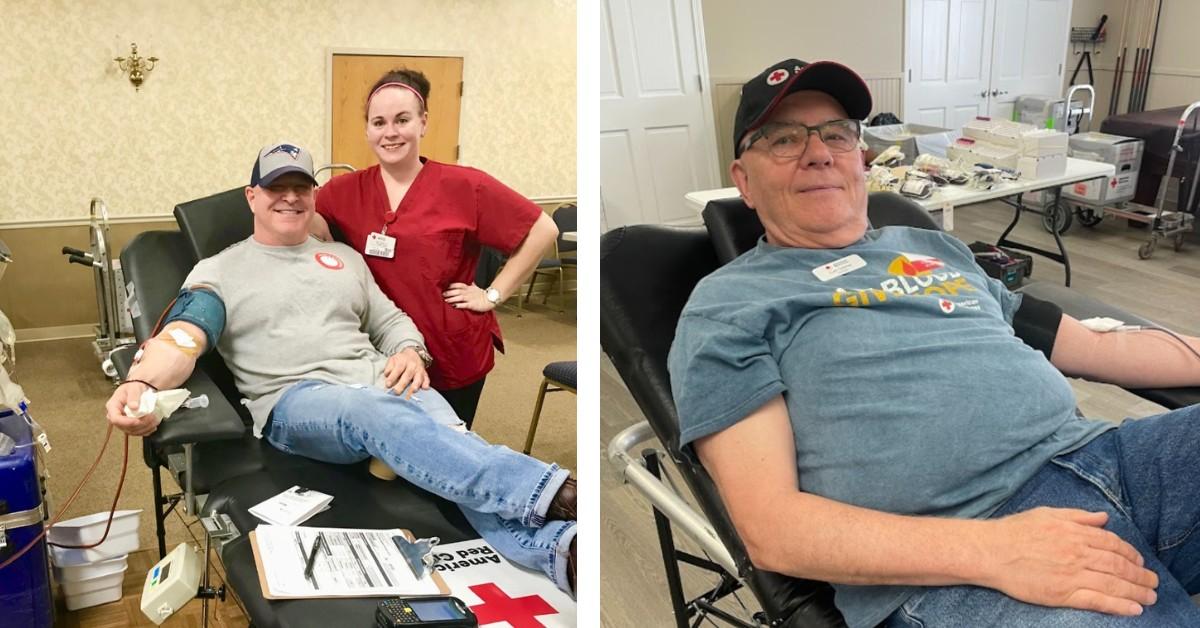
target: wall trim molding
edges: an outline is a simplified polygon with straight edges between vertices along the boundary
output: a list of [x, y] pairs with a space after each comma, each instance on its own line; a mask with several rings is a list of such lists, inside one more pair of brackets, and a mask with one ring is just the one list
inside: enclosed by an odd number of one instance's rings
[[[0, 221], [0, 230], [11, 229], [44, 228], [82, 226], [90, 226], [90, 218], [85, 217], [56, 219], [34, 220]], [[170, 213], [162, 213], [132, 216], [110, 217], [109, 224], [147, 223], [152, 222], [175, 222], [175, 216]], [[571, 194], [569, 195], [555, 195], [529, 198], [536, 204], [555, 204], [578, 200], [577, 195]]]
[[47, 341], [78, 338], [89, 338], [95, 336], [95, 324], [84, 324], [50, 327], [15, 329], [16, 344], [31, 342]]
[[[734, 84], [741, 85], [745, 83], [753, 77], [753, 75], [746, 76], [724, 75], [710, 77], [710, 83], [715, 84], [730, 85]], [[899, 80], [904, 78], [904, 72], [894, 72], [892, 73], [884, 72], [878, 73], [860, 73], [860, 75], [865, 81], [895, 79]]]

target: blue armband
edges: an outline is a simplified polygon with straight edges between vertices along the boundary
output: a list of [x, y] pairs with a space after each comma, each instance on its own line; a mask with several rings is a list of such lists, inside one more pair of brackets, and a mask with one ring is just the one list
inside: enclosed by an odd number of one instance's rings
[[206, 351], [215, 347], [224, 327], [226, 315], [224, 303], [217, 294], [210, 289], [204, 288], [189, 289], [185, 288], [179, 294], [163, 322], [163, 326], [175, 321], [184, 321], [195, 325], [204, 331], [207, 343]]

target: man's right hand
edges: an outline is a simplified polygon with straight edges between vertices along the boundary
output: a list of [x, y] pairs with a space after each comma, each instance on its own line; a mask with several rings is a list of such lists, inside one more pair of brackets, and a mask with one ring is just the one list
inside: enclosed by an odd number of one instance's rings
[[111, 424], [126, 433], [133, 436], [146, 436], [156, 431], [159, 420], [152, 412], [141, 417], [131, 417], [126, 414], [124, 409], [127, 405], [131, 411], [137, 412], [141, 395], [151, 388], [140, 382], [128, 382], [120, 385], [114, 392], [106, 404], [107, 418]]
[[1144, 567], [1144, 559], [1132, 545], [1103, 527], [1108, 518], [1108, 513], [1059, 508], [1041, 507], [992, 521], [995, 534], [988, 540], [987, 555], [995, 557], [982, 584], [1025, 602], [1047, 606], [1069, 607], [1118, 615], [1141, 615], [1143, 606], [1153, 604], [1157, 598], [1155, 591], [1159, 581], [1156, 573]]

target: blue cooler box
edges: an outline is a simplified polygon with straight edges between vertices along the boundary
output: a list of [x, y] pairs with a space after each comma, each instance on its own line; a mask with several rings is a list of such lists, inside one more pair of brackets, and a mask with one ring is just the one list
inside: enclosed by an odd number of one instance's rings
[[[22, 415], [0, 405], [0, 431], [13, 439], [17, 446], [8, 455], [0, 455], [0, 522], [4, 522], [3, 547], [0, 551], [0, 564], [7, 560], [41, 533], [43, 526], [40, 489], [31, 430]], [[0, 570], [0, 625], [36, 628], [50, 628], [53, 623], [53, 603], [50, 585], [46, 546], [44, 537], [18, 560]]]

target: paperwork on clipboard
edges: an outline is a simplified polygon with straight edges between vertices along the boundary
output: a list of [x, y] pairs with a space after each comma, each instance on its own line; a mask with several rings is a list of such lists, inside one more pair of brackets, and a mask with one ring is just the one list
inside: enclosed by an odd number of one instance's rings
[[[261, 525], [249, 534], [264, 598], [269, 599], [338, 597], [358, 597], [447, 594], [449, 590], [439, 574], [432, 573], [420, 579], [415, 576], [393, 539], [399, 535], [411, 540], [411, 534], [401, 529], [378, 530], [366, 529], [322, 528]], [[315, 555], [310, 576], [306, 574], [306, 564], [313, 547], [320, 537], [322, 542]]]

